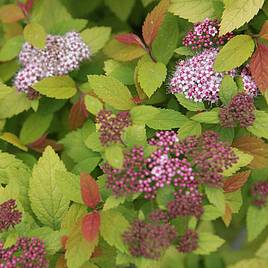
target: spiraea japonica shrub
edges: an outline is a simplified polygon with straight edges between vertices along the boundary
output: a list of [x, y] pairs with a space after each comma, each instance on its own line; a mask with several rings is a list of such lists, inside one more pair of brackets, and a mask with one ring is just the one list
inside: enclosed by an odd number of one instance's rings
[[0, 0], [0, 245], [0, 268], [114, 268], [268, 268], [268, 263], [268, 12], [268, 1], [262, 0], [80, 0]]

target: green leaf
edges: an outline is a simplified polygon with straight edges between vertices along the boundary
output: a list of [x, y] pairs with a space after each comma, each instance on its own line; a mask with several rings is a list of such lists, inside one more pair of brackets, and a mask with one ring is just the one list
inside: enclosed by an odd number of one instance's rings
[[152, 53], [154, 57], [157, 61], [164, 63], [162, 64], [167, 64], [172, 57], [174, 53], [174, 51], [177, 46], [179, 35], [178, 25], [177, 21], [177, 17], [174, 16], [170, 14], [167, 14], [163, 22], [155, 39], [152, 44]]
[[178, 252], [178, 251], [174, 246], [170, 246], [165, 252], [163, 256], [160, 260], [160, 268], [181, 268], [185, 267], [184, 264], [184, 258], [183, 254]]
[[44, 29], [40, 24], [36, 23], [32, 22], [34, 23], [27, 24], [23, 32], [25, 40], [35, 47], [41, 49], [45, 47], [46, 41], [46, 33]]
[[79, 32], [85, 28], [88, 23], [89, 22], [85, 19], [69, 19], [67, 20], [61, 21], [56, 23], [50, 31], [50, 33], [55, 34], [64, 34], [72, 31]]
[[178, 132], [178, 135], [180, 139], [184, 139], [189, 136], [200, 136], [202, 131], [202, 128], [200, 123], [192, 120], [188, 120], [186, 123], [181, 126]]
[[32, 85], [33, 88], [40, 93], [48, 97], [59, 99], [66, 99], [70, 98], [76, 94], [76, 86], [74, 81], [68, 76], [55, 76], [53, 77], [49, 77], [45, 78], [38, 82]]
[[145, 93], [148, 97], [151, 97], [156, 90], [161, 86], [166, 77], [167, 72], [166, 67], [163, 63], [159, 62], [147, 61], [142, 61], [139, 63], [138, 74], [138, 83], [139, 81], [141, 87]]
[[232, 98], [238, 93], [238, 89], [236, 84], [231, 76], [227, 75], [225, 75], [222, 81], [220, 89], [219, 94], [220, 99], [224, 105], [228, 105]]
[[81, 196], [80, 181], [80, 177], [69, 172], [61, 170], [56, 170], [55, 175], [55, 179], [58, 187], [66, 198], [72, 201], [83, 204], [84, 203], [82, 200]]
[[205, 110], [205, 107], [203, 103], [201, 102], [195, 102], [188, 99], [183, 95], [185, 94], [179, 93], [175, 94], [175, 95], [180, 104], [184, 107], [190, 111], [200, 111]]
[[268, 238], [267, 238], [257, 251], [256, 254], [256, 256], [264, 259], [268, 259]]
[[103, 211], [101, 214], [101, 226], [100, 231], [103, 238], [110, 246], [114, 246], [119, 250], [124, 253], [128, 253], [125, 245], [122, 240], [122, 236], [129, 226], [129, 224], [122, 214], [114, 210], [106, 210], [108, 211]]
[[109, 210], [117, 207], [121, 204], [125, 202], [126, 198], [124, 197], [117, 197], [112, 195], [108, 197], [105, 202], [103, 209], [103, 211]]
[[223, 215], [225, 211], [225, 197], [222, 189], [220, 188], [214, 188], [206, 186], [205, 189], [205, 190], [207, 197], [211, 204], [215, 205], [215, 206], [222, 214], [220, 215]]
[[237, 35], [227, 42], [227, 44], [221, 49], [216, 58], [213, 66], [215, 71], [218, 72], [230, 71], [234, 68], [241, 66], [252, 54], [254, 50], [255, 45], [253, 39], [248, 35]]
[[29, 144], [35, 141], [41, 137], [48, 129], [50, 125], [53, 118], [53, 113], [43, 114], [44, 113], [40, 113], [36, 112], [38, 113], [33, 113], [28, 116], [24, 122], [22, 128], [20, 132], [20, 140], [25, 144]]
[[16, 72], [19, 68], [19, 62], [18, 64], [17, 60], [13, 60], [8, 62], [2, 63], [1, 62], [0, 69], [0, 77], [1, 81], [6, 82], [14, 76]]
[[181, 113], [174, 110], [168, 109], [158, 109], [159, 113], [156, 114], [153, 119], [148, 120], [146, 123], [150, 128], [162, 130], [169, 130], [173, 128], [178, 128], [188, 121], [188, 119], [183, 115]]
[[229, 193], [225, 193], [225, 200], [227, 204], [231, 207], [233, 213], [238, 213], [242, 205], [243, 201], [242, 197], [241, 190], [240, 190], [233, 192]]
[[8, 61], [14, 59], [19, 53], [21, 49], [24, 42], [24, 38], [21, 36], [16, 36], [7, 40], [3, 45], [0, 50], [0, 61]]
[[242, 26], [246, 23], [250, 21], [258, 12], [259, 10], [262, 6], [264, 2], [264, 0], [238, 0], [234, 1], [224, 1], [225, 5], [224, 11], [222, 15], [222, 20], [220, 26], [220, 35], [223, 35], [234, 30], [235, 29], [237, 29]]
[[135, 2], [135, 0], [122, 1], [120, 0], [105, 0], [105, 3], [117, 17], [123, 21], [127, 20], [130, 14]]
[[193, 56], [194, 54], [194, 52], [188, 47], [180, 47], [176, 49], [175, 50], [174, 52], [179, 55], [188, 56]]
[[104, 148], [103, 147], [100, 141], [99, 136], [100, 136], [98, 132], [95, 132], [91, 133], [85, 141], [85, 145], [90, 149], [94, 151], [99, 152], [103, 151]]
[[123, 142], [129, 147], [140, 146], [144, 146], [146, 143], [146, 138], [147, 140], [145, 126], [143, 125], [131, 125], [124, 130], [122, 137]]
[[254, 258], [250, 258], [252, 259], [248, 259], [242, 260], [232, 265], [230, 265], [226, 268], [264, 268], [268, 267], [268, 261], [262, 259]]
[[68, 209], [69, 204], [69, 200], [64, 197], [57, 185], [55, 176], [56, 170], [60, 170], [65, 171], [64, 164], [60, 160], [57, 154], [53, 150], [49, 145], [45, 150], [42, 156], [39, 160], [37, 164], [34, 166], [32, 176], [30, 179], [30, 184], [29, 193], [31, 204], [32, 209], [35, 214], [41, 223], [50, 227], [54, 229], [58, 228], [65, 213]]
[[24, 151], [28, 151], [28, 149], [17, 136], [12, 133], [8, 132], [4, 132], [0, 137], [0, 139], [5, 141], [20, 149]]
[[94, 90], [98, 97], [102, 99], [104, 102], [119, 110], [126, 110], [131, 109], [131, 108], [136, 105], [131, 101], [132, 97], [127, 87], [121, 83], [121, 82], [114, 78], [105, 76], [103, 75], [89, 75], [88, 77], [90, 85]]
[[105, 149], [105, 156], [108, 162], [112, 167], [117, 168], [122, 168], [124, 159], [123, 151], [121, 146], [117, 144], [114, 144], [106, 148]]
[[156, 200], [159, 207], [159, 208], [164, 209], [166, 209], [167, 205], [170, 201], [174, 200], [174, 193], [175, 191], [174, 186], [170, 185], [159, 189], [157, 192]]
[[88, 95], [86, 95], [85, 98], [85, 105], [88, 111], [93, 114], [96, 115], [103, 109], [103, 105], [101, 101], [95, 97]]
[[195, 115], [190, 118], [193, 120], [201, 123], [214, 124], [218, 124], [219, 122], [219, 110], [216, 108], [215, 108], [210, 111], [206, 112], [202, 112]]
[[247, 130], [257, 137], [262, 137], [268, 139], [268, 130], [267, 132], [268, 126], [268, 113], [264, 111], [262, 111], [256, 110], [255, 113], [255, 121], [254, 121], [252, 126], [248, 127], [247, 126]]
[[206, 18], [211, 18], [215, 14], [214, 3], [220, 1], [210, 0], [186, 0], [188, 1], [182, 0], [171, 0], [169, 11], [174, 14], [190, 21], [194, 23], [202, 21]]
[[105, 27], [101, 26], [103, 27], [95, 27], [88, 29], [87, 29], [82, 32], [81, 31], [81, 36], [84, 42], [89, 46], [90, 50], [91, 53], [94, 54], [101, 50], [109, 39], [111, 34], [111, 28], [109, 27]]
[[211, 221], [216, 219], [222, 216], [222, 211], [219, 210], [216, 206], [212, 205], [205, 205], [204, 208], [204, 213], [202, 215], [201, 219], [205, 221]]
[[155, 118], [160, 112], [160, 110], [155, 107], [147, 105], [138, 105], [140, 106], [133, 107], [130, 111], [132, 122], [135, 124], [139, 124], [143, 125], [147, 122]]
[[247, 214], [247, 218], [246, 220], [247, 224], [248, 240], [249, 241], [251, 241], [255, 239], [265, 228], [268, 224], [268, 211], [267, 207], [258, 208], [258, 207], [253, 206], [249, 206]]
[[208, 233], [203, 232], [198, 234], [199, 237], [198, 242], [198, 249], [194, 251], [195, 254], [206, 255], [211, 253], [217, 250], [225, 241], [221, 238], [218, 236]]

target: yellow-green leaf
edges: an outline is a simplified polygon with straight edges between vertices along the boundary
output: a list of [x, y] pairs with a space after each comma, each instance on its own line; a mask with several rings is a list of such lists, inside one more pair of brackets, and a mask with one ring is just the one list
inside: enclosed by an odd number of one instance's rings
[[34, 47], [39, 48], [41, 49], [45, 47], [46, 41], [46, 33], [44, 29], [40, 24], [36, 23], [31, 23], [27, 25], [26, 26], [23, 32], [25, 40], [34, 46]]
[[24, 151], [28, 151], [28, 149], [21, 141], [17, 136], [12, 133], [8, 132], [4, 132], [0, 137], [0, 139], [1, 139], [7, 142]]

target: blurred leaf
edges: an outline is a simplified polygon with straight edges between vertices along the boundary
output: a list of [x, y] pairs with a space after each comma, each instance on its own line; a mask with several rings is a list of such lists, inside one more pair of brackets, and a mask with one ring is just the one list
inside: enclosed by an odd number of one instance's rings
[[113, 144], [108, 147], [105, 148], [105, 156], [108, 162], [113, 168], [117, 168], [118, 169], [122, 168], [123, 164], [124, 157], [122, 148], [121, 146], [117, 144]]
[[223, 190], [219, 188], [214, 188], [206, 186], [205, 191], [208, 199], [211, 204], [215, 205], [215, 206], [222, 214], [223, 216], [225, 209], [225, 198], [223, 192]]
[[24, 29], [23, 33], [25, 40], [35, 47], [41, 49], [42, 49], [45, 47], [46, 41], [46, 33], [44, 29], [40, 24], [36, 23], [30, 23], [29, 25], [28, 23]]
[[16, 22], [24, 18], [25, 17], [22, 11], [19, 7], [18, 5], [14, 4], [8, 4], [0, 7], [0, 20], [4, 23], [11, 23]]
[[16, 36], [7, 40], [3, 45], [0, 50], [0, 61], [8, 61], [14, 59], [19, 53], [24, 42], [24, 40], [22, 36]]
[[216, 207], [213, 205], [205, 205], [204, 208], [204, 212], [201, 217], [201, 219], [205, 221], [209, 221], [214, 220], [222, 216], [222, 212]]
[[0, 137], [0, 139], [5, 141], [20, 149], [24, 151], [28, 151], [28, 149], [21, 141], [17, 136], [9, 132], [4, 132]]
[[87, 119], [88, 117], [88, 113], [86, 108], [85, 101], [83, 97], [80, 97], [77, 102], [74, 103], [70, 111], [68, 120], [70, 129], [73, 130], [82, 127], [84, 123]]
[[238, 93], [238, 89], [236, 84], [231, 76], [227, 75], [225, 75], [222, 81], [220, 89], [219, 94], [220, 99], [224, 105], [228, 105], [232, 98]]
[[79, 32], [85, 28], [88, 23], [89, 22], [85, 19], [69, 19], [67, 20], [61, 21], [56, 23], [52, 28], [50, 31], [51, 34], [64, 34], [72, 31]]
[[123, 21], [127, 20], [135, 3], [135, 0], [129, 0], [125, 1], [117, 0], [105, 0], [105, 3], [117, 17]]
[[82, 221], [82, 230], [83, 236], [86, 240], [91, 241], [93, 241], [97, 239], [99, 235], [100, 223], [100, 215], [98, 211], [94, 211], [92, 212], [87, 214], [83, 216]]
[[254, 121], [252, 126], [248, 127], [246, 129], [254, 135], [261, 138], [262, 137], [268, 139], [268, 131], [267, 133], [268, 125], [268, 113], [264, 111], [262, 111], [256, 110], [255, 113], [255, 121]]
[[268, 238], [267, 238], [257, 251], [256, 254], [256, 256], [261, 258], [264, 259], [268, 259]]
[[250, 171], [246, 171], [242, 172], [239, 172], [232, 176], [227, 178], [224, 182], [224, 184], [223, 188], [224, 192], [233, 192], [238, 190], [243, 187], [243, 186], [247, 181], [248, 178], [250, 174]]
[[179, 55], [188, 56], [193, 56], [194, 54], [194, 52], [188, 47], [180, 47], [176, 49], [175, 50], [174, 52]]
[[242, 260], [232, 265], [230, 265], [226, 268], [266, 268], [268, 265], [268, 261], [262, 259], [254, 258], [250, 258], [252, 259], [248, 259]]
[[135, 34], [131, 33], [122, 33], [124, 34], [119, 34], [115, 36], [115, 39], [120, 42], [123, 43], [131, 45], [136, 45], [142, 48], [145, 48], [145, 44], [144, 46], [142, 39], [141, 41], [140, 37]]
[[166, 185], [165, 187], [161, 188], [157, 191], [156, 201], [160, 209], [166, 209], [169, 202], [173, 200], [174, 200], [174, 194], [175, 190], [174, 186], [170, 185]]
[[227, 204], [225, 204], [225, 211], [223, 217], [222, 216], [223, 221], [227, 227], [229, 226], [232, 220], [232, 208]]
[[268, 40], [268, 20], [266, 20], [263, 25], [259, 34], [261, 38]]

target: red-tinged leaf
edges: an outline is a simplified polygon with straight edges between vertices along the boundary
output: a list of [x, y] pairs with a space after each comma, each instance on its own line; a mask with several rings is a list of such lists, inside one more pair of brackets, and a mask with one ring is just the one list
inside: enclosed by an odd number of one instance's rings
[[82, 220], [82, 224], [81, 229], [82, 227], [82, 232], [83, 236], [86, 240], [91, 241], [92, 241], [98, 238], [100, 227], [100, 216], [99, 212], [95, 211], [85, 215]]
[[156, 37], [164, 18], [169, 6], [169, 0], [161, 0], [161, 1], [147, 16], [144, 22], [142, 29], [143, 38], [146, 44], [150, 47], [152, 43]]
[[57, 261], [56, 264], [55, 268], [68, 268], [67, 265], [67, 263], [64, 257], [64, 255], [60, 255], [60, 256]]
[[98, 246], [97, 246], [91, 256], [91, 258], [93, 258], [98, 257], [102, 255], [102, 249]]
[[128, 33], [124, 34], [119, 34], [115, 36], [115, 39], [120, 42], [123, 43], [132, 45], [136, 45], [142, 48], [145, 48], [145, 46], [140, 38], [135, 34], [131, 33]]
[[70, 111], [68, 120], [70, 129], [73, 130], [82, 126], [86, 120], [88, 116], [88, 112], [85, 105], [84, 100], [84, 98], [80, 98], [76, 103], [74, 103]]
[[51, 146], [56, 152], [61, 151], [63, 149], [63, 145], [56, 142], [55, 140], [49, 139], [46, 136], [48, 135], [46, 134], [44, 135], [34, 142], [28, 145], [28, 147], [35, 151], [39, 153], [42, 153], [45, 149], [47, 146]]
[[68, 240], [68, 236], [66, 235], [65, 235], [61, 237], [61, 244], [63, 249], [66, 250], [66, 245]]
[[25, 4], [27, 12], [30, 12], [33, 6], [34, 0], [27, 0], [26, 4]]
[[268, 166], [268, 144], [266, 143], [261, 139], [256, 137], [250, 136], [244, 136], [237, 139], [233, 142], [233, 146], [246, 153], [250, 154], [254, 157], [249, 166], [254, 169], [264, 168]]
[[268, 40], [268, 20], [266, 20], [262, 27], [261, 32], [260, 30], [259, 36], [264, 39]]
[[257, 48], [250, 61], [250, 71], [253, 77], [262, 93], [264, 93], [268, 88], [268, 47], [263, 44], [258, 44]]
[[223, 217], [222, 217], [224, 222], [227, 227], [230, 225], [232, 218], [232, 208], [227, 204], [225, 204], [225, 212]]
[[240, 172], [228, 178], [224, 181], [224, 188], [223, 186], [224, 192], [228, 193], [236, 191], [240, 189], [246, 182], [250, 174], [250, 171], [243, 171], [245, 172]]
[[85, 173], [81, 173], [80, 177], [80, 181], [81, 191], [82, 198], [85, 204], [89, 207], [94, 209], [100, 201], [101, 197], [100, 196], [98, 185], [91, 175]]
[[25, 17], [23, 12], [22, 11], [17, 5], [13, 4], [7, 4], [9, 5], [4, 5], [0, 7], [0, 20], [4, 23], [13, 23], [18, 21], [24, 18]]

